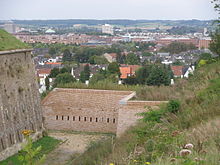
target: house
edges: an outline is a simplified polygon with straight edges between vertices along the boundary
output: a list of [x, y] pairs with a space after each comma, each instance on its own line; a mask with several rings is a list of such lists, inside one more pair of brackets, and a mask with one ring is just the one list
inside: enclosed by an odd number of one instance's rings
[[[45, 91], [46, 91], [46, 87], [45, 82], [46, 77], [50, 75], [51, 71], [51, 69], [45, 68], [41, 69], [37, 69], [37, 76], [39, 80], [39, 92], [42, 93]], [[49, 81], [52, 82], [52, 80], [50, 77]]]
[[136, 65], [129, 65], [123, 64], [120, 66], [120, 70], [121, 76], [120, 74], [120, 79], [125, 79], [136, 74], [134, 73], [142, 66]]
[[174, 75], [174, 77], [178, 78], [176, 77], [184, 78], [188, 78], [191, 73], [192, 75], [195, 69], [195, 67], [193, 66], [171, 66], [171, 69]]
[[115, 53], [106, 53], [103, 55], [107, 60], [108, 62], [113, 63], [111, 62], [116, 62], [117, 54]]

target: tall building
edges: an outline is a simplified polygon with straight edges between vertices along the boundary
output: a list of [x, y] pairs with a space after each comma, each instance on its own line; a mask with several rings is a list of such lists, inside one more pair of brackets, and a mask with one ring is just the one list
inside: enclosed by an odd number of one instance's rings
[[114, 35], [114, 27], [112, 25], [106, 24], [104, 25], [102, 25], [102, 33], [104, 33]]
[[4, 25], [4, 30], [5, 30], [9, 33], [16, 33], [16, 25], [11, 21], [10, 21], [5, 24]]

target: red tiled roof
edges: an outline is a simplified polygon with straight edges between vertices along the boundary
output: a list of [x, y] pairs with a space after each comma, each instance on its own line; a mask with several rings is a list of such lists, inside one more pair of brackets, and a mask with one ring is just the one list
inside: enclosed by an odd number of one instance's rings
[[48, 74], [49, 75], [51, 71], [51, 69], [38, 69], [37, 72], [38, 75], [43, 74]]
[[178, 77], [182, 75], [183, 75], [183, 66], [171, 66], [171, 68], [173, 72], [174, 76], [178, 76]]
[[132, 74], [131, 67], [120, 67], [120, 71], [121, 75], [120, 78], [122, 79], [126, 79], [130, 73], [131, 74]]
[[48, 62], [45, 64], [52, 65], [61, 65], [63, 63], [59, 62]]

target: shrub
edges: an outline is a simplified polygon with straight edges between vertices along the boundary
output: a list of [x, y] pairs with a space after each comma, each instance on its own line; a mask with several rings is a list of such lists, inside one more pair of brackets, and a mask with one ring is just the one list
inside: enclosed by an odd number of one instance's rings
[[180, 107], [180, 102], [177, 100], [170, 100], [168, 104], [167, 105], [167, 111], [173, 113], [177, 113], [179, 111]]

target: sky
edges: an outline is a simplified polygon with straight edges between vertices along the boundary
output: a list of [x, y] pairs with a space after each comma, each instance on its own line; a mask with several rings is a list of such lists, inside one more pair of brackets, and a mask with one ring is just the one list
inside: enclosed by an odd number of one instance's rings
[[21, 19], [25, 20], [36, 19], [44, 19], [42, 20], [51, 19], [131, 19], [136, 20], [136, 19], [159, 20], [184, 20], [195, 19], [206, 20], [215, 19], [218, 17], [216, 13], [213, 8], [213, 4], [211, 4], [210, 0], [0, 0], [0, 20], [4, 20]]

